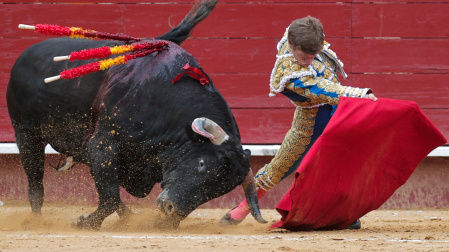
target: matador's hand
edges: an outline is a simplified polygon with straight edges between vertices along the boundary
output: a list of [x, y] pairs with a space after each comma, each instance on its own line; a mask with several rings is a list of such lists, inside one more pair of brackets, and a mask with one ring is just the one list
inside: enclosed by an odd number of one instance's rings
[[377, 97], [372, 93], [368, 94], [363, 98], [365, 98], [370, 99], [374, 101], [377, 101]]

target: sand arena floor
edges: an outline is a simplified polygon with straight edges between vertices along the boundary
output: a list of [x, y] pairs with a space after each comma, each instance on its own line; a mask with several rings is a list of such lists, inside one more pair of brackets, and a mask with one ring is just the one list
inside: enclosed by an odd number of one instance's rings
[[130, 206], [134, 213], [127, 221], [120, 220], [116, 214], [107, 218], [99, 231], [78, 230], [71, 228], [71, 222], [77, 216], [91, 212], [96, 207], [90, 206], [45, 204], [42, 216], [38, 217], [32, 214], [28, 202], [5, 202], [0, 208], [0, 251], [166, 251], [246, 251], [365, 251], [449, 251], [449, 209], [439, 210], [434, 209], [420, 210], [377, 210], [369, 213], [362, 218], [362, 229], [358, 230], [291, 232], [283, 230], [267, 231], [267, 227], [272, 223], [281, 219], [276, 210], [262, 209], [262, 214], [269, 224], [259, 224], [250, 217], [237, 226], [225, 227], [218, 225], [218, 221], [228, 209], [197, 209], [185, 219], [177, 230], [169, 230], [158, 228], [159, 213], [156, 209]]

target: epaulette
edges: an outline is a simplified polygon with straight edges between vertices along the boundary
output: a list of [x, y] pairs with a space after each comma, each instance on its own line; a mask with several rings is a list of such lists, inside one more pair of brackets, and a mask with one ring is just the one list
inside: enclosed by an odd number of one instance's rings
[[323, 45], [323, 49], [320, 51], [332, 60], [335, 64], [337, 71], [340, 72], [345, 79], [347, 78], [347, 74], [345, 72], [343, 68], [344, 65], [342, 61], [339, 60], [335, 52], [330, 49], [330, 45], [328, 42], [324, 41]]

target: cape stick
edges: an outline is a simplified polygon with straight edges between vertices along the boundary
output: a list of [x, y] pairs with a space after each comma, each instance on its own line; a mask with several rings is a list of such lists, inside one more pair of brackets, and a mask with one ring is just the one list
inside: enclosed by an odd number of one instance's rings
[[156, 48], [154, 49], [139, 51], [131, 54], [119, 56], [111, 59], [107, 59], [96, 62], [94, 62], [74, 68], [66, 70], [60, 73], [60, 75], [55, 76], [47, 78], [43, 81], [46, 83], [61, 79], [71, 79], [79, 77], [87, 74], [96, 72], [101, 70], [105, 70], [114, 65], [124, 64], [133, 59], [151, 54], [155, 52], [160, 52], [165, 48]]
[[73, 52], [69, 55], [65, 56], [58, 56], [54, 57], [54, 61], [71, 60], [69, 61], [80, 60], [84, 60], [96, 58], [105, 58], [115, 54], [122, 54], [128, 52], [153, 49], [161, 48], [168, 45], [168, 42], [162, 41], [158, 41], [149, 43], [147, 42], [128, 45], [124, 45], [111, 47], [106, 46], [98, 48], [88, 49]]
[[23, 29], [34, 30], [42, 34], [50, 35], [65, 36], [83, 38], [95, 38], [115, 40], [128, 41], [132, 40], [136, 41], [140, 41], [140, 38], [133, 37], [123, 34], [114, 34], [102, 32], [98, 32], [93, 30], [86, 30], [82, 28], [78, 27], [67, 27], [55, 25], [42, 24], [38, 24], [33, 26], [31, 25], [19, 24], [18, 28]]

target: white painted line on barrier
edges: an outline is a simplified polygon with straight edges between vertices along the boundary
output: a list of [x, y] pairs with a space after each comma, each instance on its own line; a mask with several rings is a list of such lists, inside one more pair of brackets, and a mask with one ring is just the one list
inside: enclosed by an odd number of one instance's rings
[[[280, 145], [243, 145], [243, 148], [251, 150], [251, 155], [254, 156], [273, 156], [276, 154], [280, 147]], [[430, 156], [449, 157], [449, 146], [442, 146], [438, 147], [426, 156]]]
[[[16, 143], [0, 143], [0, 154], [19, 154], [19, 150]], [[47, 145], [45, 149], [45, 153], [48, 154], [58, 154], [58, 152], [53, 149], [50, 145]]]
[[[243, 149], [249, 149], [252, 156], [274, 156], [280, 148], [280, 145], [243, 145]], [[0, 143], [0, 154], [20, 154], [16, 143]], [[428, 154], [429, 156], [449, 157], [449, 146], [440, 146]], [[58, 154], [58, 152], [53, 149], [50, 145], [47, 145], [45, 151], [46, 154]]]

